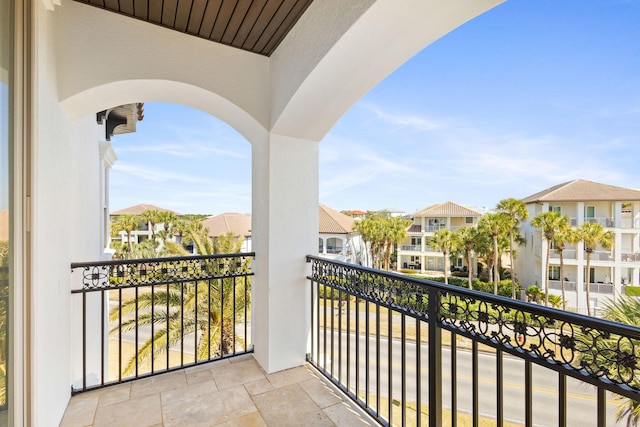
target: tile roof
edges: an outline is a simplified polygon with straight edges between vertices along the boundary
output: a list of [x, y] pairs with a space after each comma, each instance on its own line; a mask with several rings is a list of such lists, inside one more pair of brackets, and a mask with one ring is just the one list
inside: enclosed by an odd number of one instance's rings
[[523, 203], [556, 202], [604, 201], [640, 201], [640, 191], [579, 179], [559, 184], [534, 194], [522, 199]]
[[123, 215], [128, 214], [139, 215], [148, 210], [155, 210], [161, 212], [172, 212], [179, 216], [182, 215], [181, 214], [171, 210], [162, 208], [149, 204], [140, 204], [133, 206], [129, 207], [119, 210], [111, 212], [111, 215]]
[[209, 229], [209, 236], [216, 237], [231, 232], [235, 236], [243, 236], [241, 237], [251, 236], [251, 214], [229, 213], [224, 213], [210, 217], [202, 221], [203, 225]]
[[347, 234], [352, 232], [353, 224], [355, 220], [353, 218], [343, 214], [320, 203], [319, 210], [319, 233], [336, 234]]
[[449, 201], [439, 204], [431, 205], [415, 213], [414, 216], [419, 217], [478, 217], [483, 215], [481, 213], [458, 204]]

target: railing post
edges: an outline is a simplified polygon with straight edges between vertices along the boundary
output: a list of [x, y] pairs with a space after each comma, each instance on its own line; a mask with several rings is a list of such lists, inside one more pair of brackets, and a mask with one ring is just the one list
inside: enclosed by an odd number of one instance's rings
[[428, 410], [430, 427], [438, 427], [442, 425], [442, 341], [441, 339], [442, 331], [439, 325], [440, 302], [441, 294], [438, 290], [431, 288], [428, 297], [428, 319], [429, 329], [428, 334], [429, 338], [428, 347], [429, 362], [428, 360], [429, 372], [429, 405]]

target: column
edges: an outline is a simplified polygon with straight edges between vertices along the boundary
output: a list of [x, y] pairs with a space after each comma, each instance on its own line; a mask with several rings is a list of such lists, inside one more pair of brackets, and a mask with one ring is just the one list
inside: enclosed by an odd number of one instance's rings
[[617, 228], [623, 227], [622, 226], [622, 202], [616, 202], [614, 203], [613, 222], [614, 220], [613, 226]]
[[317, 253], [318, 237], [318, 142], [283, 136], [271, 133], [264, 140], [252, 141], [252, 241], [256, 256], [253, 267], [255, 273], [252, 289], [252, 333], [256, 359], [266, 372], [270, 373], [304, 364], [310, 337], [310, 285], [306, 278], [311, 266], [305, 262], [305, 255]]

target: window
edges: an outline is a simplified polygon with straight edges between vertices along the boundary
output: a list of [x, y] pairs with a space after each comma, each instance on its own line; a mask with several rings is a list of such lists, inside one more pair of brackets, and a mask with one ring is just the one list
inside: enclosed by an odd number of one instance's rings
[[420, 246], [421, 244], [421, 238], [419, 237], [412, 237], [411, 240], [411, 245], [414, 246]]
[[322, 238], [319, 238], [319, 248], [318, 252], [321, 253], [323, 253], [323, 250], [324, 242]]
[[588, 220], [596, 218], [596, 215], [595, 206], [585, 206], [584, 215], [586, 220]]
[[13, 180], [9, 173], [12, 169], [12, 161], [10, 156], [13, 140], [9, 125], [14, 118], [10, 95], [15, 88], [14, 96], [19, 96], [17, 88], [10, 87], [12, 82], [12, 53], [13, 38], [12, 33], [13, 27], [12, 23], [13, 2], [9, 0], [0, 0], [0, 296], [0, 338], [4, 346], [0, 364], [2, 375], [0, 379], [0, 424], [4, 424], [8, 418], [8, 412], [11, 405], [8, 401], [7, 384], [7, 378], [13, 378], [12, 362], [5, 356], [12, 351], [12, 343], [8, 328], [13, 322], [6, 322], [13, 315], [9, 302], [13, 297], [12, 271], [16, 261], [11, 259], [10, 254], [12, 246], [10, 225], [13, 214], [9, 197]]
[[327, 246], [326, 251], [327, 253], [332, 254], [339, 254], [342, 252], [343, 248], [343, 243], [341, 239], [335, 238], [328, 238], [326, 246]]
[[560, 267], [558, 266], [549, 266], [549, 280], [560, 280]]
[[473, 224], [473, 217], [466, 217], [465, 220], [465, 224]]
[[555, 206], [549, 205], [549, 212], [563, 213], [562, 212], [561, 206]]

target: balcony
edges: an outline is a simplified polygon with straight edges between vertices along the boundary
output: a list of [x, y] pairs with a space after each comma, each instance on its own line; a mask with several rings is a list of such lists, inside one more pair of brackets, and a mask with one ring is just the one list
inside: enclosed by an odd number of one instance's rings
[[[555, 280], [549, 279], [549, 289], [560, 290], [562, 290], [562, 285], [560, 280]], [[565, 283], [565, 291], [576, 291], [576, 282], [572, 281], [565, 280], [564, 285]]]
[[[603, 217], [595, 217], [591, 218], [584, 218], [583, 221], [585, 223], [596, 223], [601, 225], [604, 227], [611, 228], [615, 226], [615, 222], [613, 218]], [[578, 219], [573, 216], [570, 220], [571, 226], [579, 226], [582, 224], [578, 224]]]
[[640, 262], [640, 253], [622, 252], [621, 255], [621, 261], [624, 262]]
[[[576, 249], [565, 249], [562, 251], [563, 259], [564, 260], [569, 260], [573, 259], [573, 260], [577, 259], [577, 253]], [[550, 254], [550, 258], [559, 258], [560, 254], [554, 250], [552, 250]]]
[[640, 228], [640, 219], [634, 218], [622, 218], [621, 221], [621, 228], [626, 229], [635, 229]]
[[[635, 379], [640, 373], [632, 348], [640, 347], [640, 329], [440, 283], [308, 256], [310, 299], [299, 304], [309, 304], [310, 338], [306, 363], [299, 367], [271, 374], [265, 373], [253, 358], [250, 297], [253, 253], [165, 259], [74, 264], [73, 273], [83, 286], [72, 291], [82, 308], [79, 332], [81, 371], [62, 425], [156, 425], [364, 425], [403, 425], [484, 424], [566, 425], [568, 420], [577, 425], [614, 425], [617, 401], [611, 399], [615, 394], [639, 401], [640, 387]], [[152, 342], [156, 342], [154, 357], [143, 357]], [[173, 336], [169, 343], [161, 337]]]
[[401, 250], [406, 251], [415, 251], [420, 252], [422, 248], [422, 246], [420, 245], [401, 245]]

